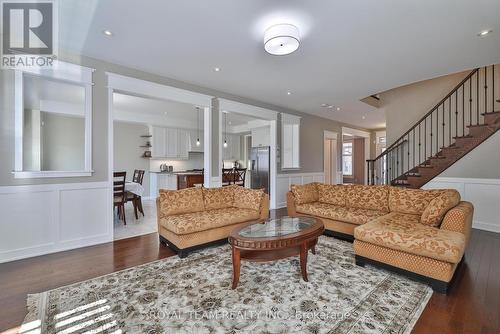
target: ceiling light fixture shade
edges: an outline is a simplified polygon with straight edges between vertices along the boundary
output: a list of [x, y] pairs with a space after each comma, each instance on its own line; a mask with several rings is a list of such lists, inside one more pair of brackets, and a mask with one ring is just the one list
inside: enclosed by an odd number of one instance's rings
[[278, 24], [270, 27], [265, 31], [264, 36], [264, 47], [266, 51], [270, 54], [275, 55], [285, 55], [290, 54], [297, 50], [300, 44], [300, 40], [299, 31], [297, 27], [293, 25], [289, 24]]

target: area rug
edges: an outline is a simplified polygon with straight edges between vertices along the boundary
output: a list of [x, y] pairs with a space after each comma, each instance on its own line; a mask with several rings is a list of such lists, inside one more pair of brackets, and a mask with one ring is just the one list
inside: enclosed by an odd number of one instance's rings
[[226, 245], [197, 252], [183, 259], [173, 257], [157, 261], [75, 284], [28, 296], [28, 314], [21, 329], [24, 332], [34, 329], [43, 333], [279, 333], [409, 333], [429, 300], [432, 290], [427, 286], [370, 266], [362, 268], [355, 265], [352, 244], [332, 238], [322, 236], [318, 242], [316, 255], [310, 254], [308, 261], [309, 282], [304, 282], [301, 278], [297, 257], [267, 263], [242, 262], [240, 282], [236, 290], [231, 290], [232, 270], [230, 246]]

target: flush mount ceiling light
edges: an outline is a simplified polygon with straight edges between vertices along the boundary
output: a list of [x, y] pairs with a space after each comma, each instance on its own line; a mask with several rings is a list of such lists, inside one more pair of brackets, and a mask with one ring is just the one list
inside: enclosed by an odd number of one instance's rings
[[107, 36], [111, 36], [114, 34], [109, 30], [103, 30], [103, 34]]
[[297, 27], [291, 24], [277, 24], [270, 27], [265, 31], [264, 36], [264, 47], [266, 51], [270, 54], [275, 55], [285, 55], [290, 54], [297, 50], [299, 46], [300, 42], [299, 31]]
[[477, 36], [482, 37], [483, 37], [491, 33], [493, 31], [491, 30], [484, 30], [480, 31], [477, 35]]

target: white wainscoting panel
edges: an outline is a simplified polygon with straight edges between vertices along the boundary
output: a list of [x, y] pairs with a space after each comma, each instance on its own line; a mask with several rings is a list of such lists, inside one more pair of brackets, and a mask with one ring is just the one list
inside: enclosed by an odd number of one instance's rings
[[65, 250], [106, 242], [113, 240], [111, 187], [108, 182], [92, 182], [87, 183], [0, 187], [0, 211], [2, 215], [0, 226], [0, 263]]
[[479, 229], [500, 233], [500, 179], [486, 179], [464, 178], [441, 177], [437, 177], [422, 188], [427, 189], [435, 189], [446, 188], [455, 189], [460, 192], [462, 200], [470, 201], [474, 206], [474, 210], [473, 227]]
[[301, 185], [313, 182], [324, 182], [324, 172], [318, 173], [304, 173], [282, 174], [277, 174], [277, 208], [281, 208], [286, 207], [286, 195], [290, 188], [291, 184], [297, 184]]

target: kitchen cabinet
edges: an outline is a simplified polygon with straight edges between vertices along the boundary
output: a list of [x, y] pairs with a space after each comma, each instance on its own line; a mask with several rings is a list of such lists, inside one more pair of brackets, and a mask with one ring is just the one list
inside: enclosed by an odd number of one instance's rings
[[252, 129], [251, 136], [252, 134], [252, 147], [270, 146], [270, 128], [266, 126], [267, 127], [264, 127]]
[[152, 146], [151, 150], [153, 158], [158, 157], [165, 157], [166, 155], [166, 130], [165, 128], [157, 127], [153, 126], [151, 130], [152, 132]]
[[227, 134], [225, 138], [227, 138], [227, 144], [228, 144], [226, 148], [223, 147], [223, 160], [241, 160], [241, 150], [240, 146], [241, 140], [241, 135]]
[[177, 156], [180, 158], [184, 159], [188, 159], [189, 145], [190, 141], [189, 134], [189, 130], [179, 129], [177, 131]]
[[[203, 153], [204, 151], [204, 138], [203, 131], [192, 130], [188, 132], [190, 137], [189, 150], [191, 152], [198, 152]], [[200, 146], [196, 146], [196, 142], [199, 137], [200, 141]]]
[[159, 189], [177, 190], [177, 175], [172, 173], [168, 173], [150, 172], [150, 194], [151, 198], [156, 199], [159, 195]]
[[167, 128], [166, 131], [166, 157], [178, 157], [178, 131], [177, 129], [173, 129]]
[[188, 155], [190, 143], [189, 132], [188, 130], [171, 128], [167, 128], [152, 126], [152, 157], [155, 158], [182, 159], [188, 159]]

